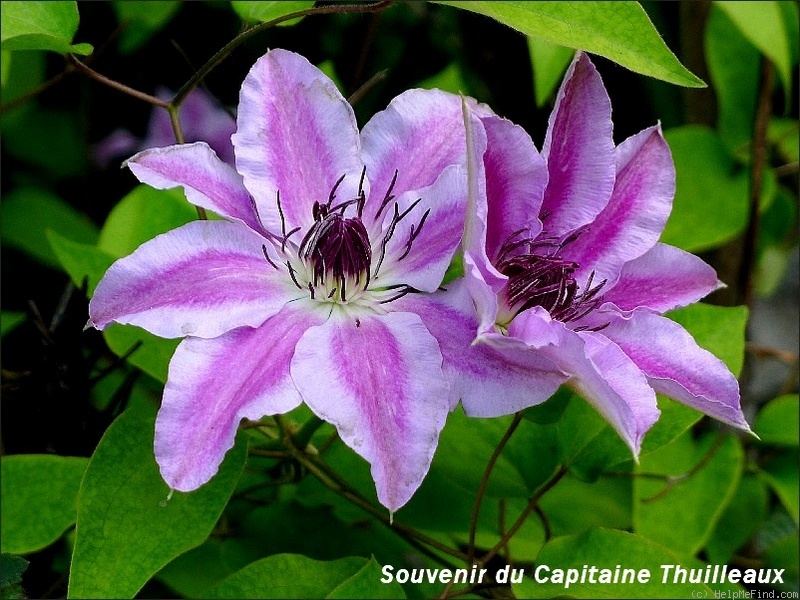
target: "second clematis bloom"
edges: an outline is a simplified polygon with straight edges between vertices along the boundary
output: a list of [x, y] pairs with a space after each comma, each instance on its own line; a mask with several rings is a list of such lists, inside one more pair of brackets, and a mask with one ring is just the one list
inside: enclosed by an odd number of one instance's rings
[[234, 136], [235, 169], [222, 161], [204, 142], [143, 151], [126, 162], [139, 180], [160, 189], [182, 186], [190, 202], [220, 214], [225, 220], [193, 222], [155, 238], [112, 266], [97, 287], [90, 304], [90, 322], [100, 330], [112, 322], [134, 324], [162, 337], [185, 337], [173, 356], [155, 431], [155, 455], [164, 479], [174, 490], [191, 491], [208, 481], [216, 472], [242, 418], [285, 413], [304, 401], [317, 416], [335, 425], [342, 439], [370, 463], [380, 502], [393, 512], [407, 502], [426, 474], [452, 402], [439, 345], [412, 305], [399, 302], [409, 291], [420, 297], [437, 290], [461, 239], [466, 207], [465, 142], [460, 98], [443, 92], [412, 90], [397, 97], [359, 133], [353, 111], [330, 80], [302, 56], [275, 49], [257, 61], [243, 83]]
[[[571, 64], [557, 97], [540, 155], [524, 130], [508, 121], [465, 106], [471, 203], [464, 241], [466, 284], [474, 301], [480, 322], [476, 341], [509, 355], [519, 353], [520, 346], [552, 363], [617, 431], [636, 455], [644, 435], [659, 416], [655, 392], [659, 392], [730, 425], [750, 431], [740, 408], [738, 383], [724, 363], [699, 346], [685, 329], [660, 314], [697, 301], [720, 286], [714, 270], [696, 256], [658, 241], [671, 210], [675, 187], [675, 173], [671, 155], [658, 125], [647, 129], [614, 146], [612, 138], [611, 104], [600, 77], [586, 54], [579, 53]], [[471, 413], [490, 417], [528, 407], [524, 401], [512, 407], [485, 397]]]

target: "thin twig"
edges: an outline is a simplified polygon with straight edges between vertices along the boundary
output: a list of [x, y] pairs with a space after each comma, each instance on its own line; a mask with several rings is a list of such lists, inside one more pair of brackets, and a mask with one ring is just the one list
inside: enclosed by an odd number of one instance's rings
[[522, 414], [518, 412], [515, 414], [511, 423], [492, 454], [485, 469], [477, 491], [471, 514], [467, 552], [469, 564], [473, 564], [475, 556], [475, 539], [480, 508], [488, 483], [489, 479], [499, 457], [512, 435], [519, 425], [522, 419]]
[[111, 79], [95, 71], [74, 56], [70, 54], [67, 58], [77, 69], [89, 77], [105, 85], [131, 96], [144, 101], [153, 105], [168, 109], [170, 105], [170, 103]]

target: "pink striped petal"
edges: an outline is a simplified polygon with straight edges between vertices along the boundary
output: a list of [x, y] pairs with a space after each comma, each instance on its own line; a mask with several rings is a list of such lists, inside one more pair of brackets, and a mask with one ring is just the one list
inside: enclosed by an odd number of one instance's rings
[[542, 224], [538, 217], [548, 179], [547, 166], [525, 130], [509, 121], [498, 117], [490, 116], [481, 119], [487, 133], [487, 149], [483, 158], [486, 175], [486, 191], [488, 206], [488, 222], [486, 252], [492, 261], [496, 261], [501, 245], [515, 233], [518, 238], [535, 238], [541, 232]]
[[436, 90], [413, 89], [405, 92], [394, 98], [385, 110], [375, 114], [364, 127], [361, 134], [364, 161], [372, 192], [365, 211], [367, 217], [373, 217], [391, 184], [396, 170], [397, 176], [392, 193], [398, 197], [405, 192], [424, 188], [432, 185], [447, 166], [454, 164], [463, 164], [465, 153], [461, 100], [459, 96]]
[[612, 320], [602, 333], [618, 345], [646, 375], [655, 390], [725, 423], [749, 431], [749, 427], [741, 410], [738, 382], [722, 361], [698, 345], [689, 333], [678, 324], [644, 309], [638, 309], [628, 318], [619, 318]]
[[608, 202], [612, 192], [615, 177], [614, 148], [612, 137], [611, 104], [601, 79], [587, 55], [578, 53], [568, 70], [558, 94], [555, 106], [550, 118], [542, 152], [549, 169], [549, 181], [542, 207], [544, 229], [547, 235], [560, 236], [592, 222]]
[[624, 265], [617, 283], [609, 290], [604, 293], [604, 299], [615, 304], [621, 310], [628, 311], [640, 307], [645, 307], [660, 313], [694, 303], [723, 285], [717, 278], [715, 271], [701, 259], [685, 251], [665, 244], [657, 243], [653, 248], [640, 257]]
[[[395, 228], [386, 245], [385, 258], [373, 285], [380, 287], [402, 284], [409, 285], [420, 291], [433, 292], [438, 288], [460, 242], [463, 231], [466, 205], [466, 178], [463, 168], [454, 165], [446, 168], [434, 184], [427, 188], [405, 194], [396, 200], [401, 213], [419, 199], [421, 200]], [[380, 256], [382, 241], [386, 233], [373, 236], [373, 256]], [[428, 210], [427, 216], [420, 229], [420, 223]]]
[[391, 304], [391, 308], [413, 311], [421, 316], [425, 325], [438, 341], [444, 360], [444, 371], [451, 384], [450, 407], [454, 409], [460, 399], [468, 416], [494, 417], [513, 413], [546, 401], [567, 378], [548, 360], [537, 354], [520, 341], [497, 334], [489, 334], [480, 338], [484, 343], [474, 343], [478, 323], [465, 280], [450, 282], [446, 290], [430, 296], [411, 294]]
[[405, 504], [419, 486], [428, 470], [448, 411], [448, 389], [442, 370], [442, 357], [437, 343], [416, 314], [395, 312], [380, 316], [366, 310], [357, 315], [335, 310], [328, 321], [307, 331], [298, 343], [291, 368], [292, 377], [308, 406], [321, 418], [335, 425], [342, 440], [370, 463], [380, 502], [393, 512]]
[[188, 200], [194, 205], [211, 210], [224, 217], [242, 222], [255, 231], [261, 230], [252, 199], [243, 184], [241, 176], [229, 165], [221, 161], [210, 147], [204, 142], [146, 149], [124, 162], [139, 180], [157, 189], [170, 189], [178, 186], [183, 187]]
[[599, 282], [605, 280], [612, 284], [616, 281], [624, 264], [642, 255], [654, 246], [661, 234], [671, 210], [675, 187], [675, 171], [669, 148], [661, 133], [660, 126], [653, 126], [627, 139], [616, 150], [617, 175], [611, 200], [584, 234], [565, 248], [565, 256], [581, 265], [574, 275], [579, 284], [585, 282], [591, 272], [595, 273], [594, 280]]
[[182, 491], [191, 491], [206, 483], [217, 471], [225, 453], [232, 447], [240, 420], [244, 418], [255, 420], [267, 415], [286, 413], [303, 401], [291, 381], [289, 369], [296, 343], [304, 332], [324, 319], [325, 313], [306, 309], [293, 302], [258, 328], [241, 327], [212, 340], [189, 337], [179, 345], [170, 364], [168, 380], [156, 424], [155, 437], [155, 455], [163, 477], [170, 487]]
[[569, 384], [577, 390], [609, 423], [631, 449], [634, 455], [638, 455], [644, 435], [657, 420], [660, 413], [657, 407], [655, 394], [641, 370], [618, 346], [601, 334], [587, 331], [574, 332], [559, 322], [551, 320], [546, 311], [538, 307], [518, 315], [508, 333], [539, 349], [540, 353], [551, 360], [563, 371], [571, 376]]
[[357, 124], [352, 109], [330, 79], [300, 55], [279, 49], [268, 52], [254, 64], [242, 85], [237, 119], [238, 129], [232, 138], [238, 172], [242, 174], [245, 186], [254, 197], [265, 228], [277, 233], [282, 227], [277, 201], [279, 191], [287, 231], [299, 226], [308, 226], [313, 222], [312, 207], [315, 201], [326, 202], [338, 178], [347, 175], [337, 191], [337, 199], [346, 200], [355, 197], [362, 168]]
[[275, 313], [288, 301], [297, 297], [297, 290], [283, 271], [276, 270], [265, 259], [262, 253], [263, 239], [241, 224], [224, 221], [195, 221], [156, 237], [142, 245], [132, 254], [119, 260], [112, 265], [98, 285], [89, 307], [92, 324], [100, 330], [112, 322], [137, 325], [161, 337], [173, 338], [188, 335], [200, 337], [216, 337], [231, 329], [245, 325], [258, 326]]

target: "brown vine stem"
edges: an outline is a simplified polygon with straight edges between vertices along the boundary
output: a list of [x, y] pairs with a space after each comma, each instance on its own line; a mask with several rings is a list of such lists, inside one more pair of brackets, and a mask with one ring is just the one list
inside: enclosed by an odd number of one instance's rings
[[505, 433], [494, 450], [485, 469], [477, 491], [471, 515], [467, 553], [469, 565], [474, 564], [475, 552], [475, 539], [477, 527], [477, 523], [480, 509], [489, 479], [499, 457], [512, 435], [519, 425], [522, 419], [522, 414], [518, 412], [514, 416], [512, 421]]
[[282, 22], [302, 17], [326, 14], [363, 13], [372, 12], [383, 10], [393, 4], [394, 0], [382, 0], [382, 1], [366, 4], [351, 4], [341, 5], [337, 4], [300, 10], [257, 25], [241, 33], [222, 48], [203, 65], [178, 91], [170, 103], [175, 106], [180, 106], [191, 91], [217, 66], [222, 62], [239, 46], [253, 36]]
[[67, 58], [70, 63], [87, 76], [105, 85], [136, 98], [156, 106], [169, 109], [170, 103], [111, 79], [95, 71], [87, 65], [74, 56], [70, 54]]
[[487, 554], [480, 558], [480, 563], [485, 565], [500, 552], [517, 532], [530, 514], [536, 510], [539, 501], [544, 495], [548, 491], [554, 487], [568, 472], [566, 466], [561, 466], [551, 479], [541, 487], [537, 491], [531, 499], [526, 507], [518, 518], [501, 539]]
[[273, 418], [282, 432], [282, 438], [288, 453], [329, 489], [376, 518], [383, 524], [399, 534], [416, 548], [430, 557], [440, 562], [444, 562], [450, 566], [443, 558], [416, 543], [420, 542], [434, 549], [463, 561], [467, 559], [466, 554], [448, 546], [396, 520], [391, 520], [389, 516], [374, 506], [353, 489], [328, 465], [322, 459], [310, 455], [296, 447], [290, 431], [279, 414]]
[[750, 202], [749, 220], [739, 272], [739, 286], [742, 303], [748, 307], [752, 306], [753, 280], [753, 274], [756, 258], [760, 220], [760, 203], [762, 183], [767, 157], [767, 130], [772, 110], [771, 96], [775, 71], [773, 64], [767, 58], [762, 56], [761, 63], [761, 77], [759, 94], [755, 117], [753, 139]]

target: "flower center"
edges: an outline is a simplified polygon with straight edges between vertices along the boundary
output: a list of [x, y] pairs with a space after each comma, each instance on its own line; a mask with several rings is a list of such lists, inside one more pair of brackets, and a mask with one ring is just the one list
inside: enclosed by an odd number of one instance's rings
[[[580, 234], [574, 234], [560, 241], [549, 239], [515, 239], [522, 231], [514, 233], [502, 246], [496, 266], [498, 270], [509, 278], [504, 293], [504, 305], [498, 320], [506, 326], [517, 314], [536, 306], [546, 309], [552, 318], [562, 322], [573, 321], [584, 317], [602, 303], [601, 291], [605, 284], [605, 280], [592, 287], [594, 272], [590, 274], [583, 292], [573, 276], [580, 264], [560, 256], [560, 251]], [[589, 329], [580, 326], [575, 330]]]
[[368, 234], [360, 216], [345, 218], [343, 214], [344, 206], [331, 210], [328, 205], [315, 202], [313, 209], [315, 221], [300, 244], [299, 257], [310, 267], [312, 280], [308, 284], [313, 299], [319, 286], [324, 290], [328, 298], [338, 295], [342, 302], [346, 302], [350, 291], [356, 293], [366, 288], [369, 283], [372, 258], [372, 252]]

